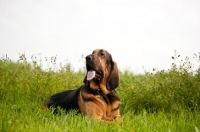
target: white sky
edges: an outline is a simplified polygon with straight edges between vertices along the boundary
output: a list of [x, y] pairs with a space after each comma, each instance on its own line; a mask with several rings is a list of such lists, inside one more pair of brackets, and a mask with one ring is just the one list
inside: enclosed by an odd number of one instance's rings
[[75, 70], [84, 67], [85, 65], [81, 56], [90, 54], [94, 49], [101, 48], [105, 49], [110, 52], [121, 70], [128, 69], [136, 73], [141, 73], [143, 68], [150, 71], [153, 68], [164, 69], [168, 69], [173, 61], [170, 57], [174, 55], [174, 49], [183, 57], [188, 56], [193, 58], [193, 53], [200, 52], [200, 0], [141, 0], [31, 0], [0, 0], [0, 56], [7, 54], [11, 59], [18, 60], [20, 53], [25, 53], [28, 58], [32, 55], [36, 55], [40, 53], [44, 57], [57, 56], [59, 62], [70, 62]]

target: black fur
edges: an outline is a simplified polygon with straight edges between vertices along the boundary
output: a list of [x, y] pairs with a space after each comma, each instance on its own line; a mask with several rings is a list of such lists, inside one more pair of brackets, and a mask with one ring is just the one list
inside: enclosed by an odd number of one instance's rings
[[[57, 93], [51, 96], [50, 99], [45, 102], [44, 105], [45, 106], [48, 108], [52, 107], [55, 108], [60, 107], [65, 110], [67, 111], [65, 112], [67, 112], [72, 109], [76, 109], [79, 110], [78, 101], [78, 95], [80, 92], [81, 86], [80, 88], [72, 90], [66, 90], [62, 92]], [[57, 113], [57, 109], [55, 109], [54, 113]]]

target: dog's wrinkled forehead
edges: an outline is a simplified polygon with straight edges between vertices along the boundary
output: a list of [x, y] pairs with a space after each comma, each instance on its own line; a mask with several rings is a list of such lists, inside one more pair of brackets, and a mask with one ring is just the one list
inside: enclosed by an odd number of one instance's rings
[[103, 49], [98, 49], [94, 50], [92, 54], [99, 57], [96, 58], [100, 58], [104, 60], [106, 62], [104, 63], [108, 65], [112, 64], [113, 61], [112, 58], [111, 54], [107, 51]]
[[102, 54], [105, 53], [103, 54], [109, 53], [105, 50], [101, 49], [97, 49], [93, 51], [92, 54]]
[[103, 49], [97, 49], [93, 51], [92, 54], [96, 56], [98, 56], [102, 58], [105, 58], [107, 61], [112, 59], [111, 55], [110, 54], [110, 53]]

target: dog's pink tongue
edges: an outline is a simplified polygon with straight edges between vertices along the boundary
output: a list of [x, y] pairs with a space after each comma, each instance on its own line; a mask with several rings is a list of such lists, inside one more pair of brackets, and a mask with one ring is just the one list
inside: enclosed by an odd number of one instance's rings
[[92, 80], [95, 76], [95, 71], [91, 70], [92, 71], [88, 71], [87, 76], [87, 80]]

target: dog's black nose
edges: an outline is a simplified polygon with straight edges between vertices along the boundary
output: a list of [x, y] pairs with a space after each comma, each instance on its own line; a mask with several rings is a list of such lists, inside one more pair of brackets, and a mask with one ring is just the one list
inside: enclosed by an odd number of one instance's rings
[[87, 55], [89, 56], [86, 56], [86, 60], [92, 60], [92, 56], [91, 55]]

